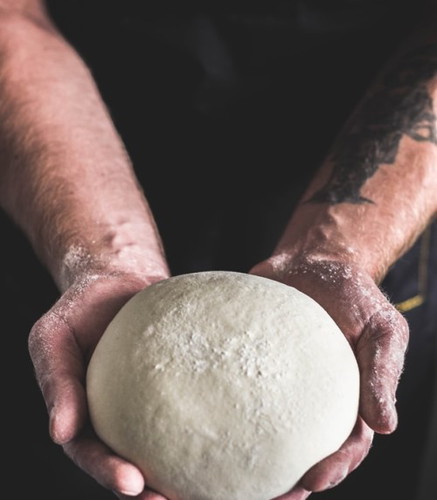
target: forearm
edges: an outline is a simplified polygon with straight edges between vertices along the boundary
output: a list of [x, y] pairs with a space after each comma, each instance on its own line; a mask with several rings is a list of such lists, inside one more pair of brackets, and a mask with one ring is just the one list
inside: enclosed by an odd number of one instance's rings
[[0, 17], [0, 149], [1, 153], [0, 174], [0, 198], [3, 207], [26, 233], [40, 258], [48, 268], [61, 289], [66, 288], [81, 265], [111, 265], [115, 270], [128, 266], [140, 273], [162, 275], [168, 272], [154, 221], [142, 192], [137, 183], [128, 157], [87, 68], [80, 58], [55, 30], [15, 16], [11, 18]]
[[310, 185], [281, 239], [275, 253], [301, 259], [347, 260], [354, 265], [358, 265], [379, 282], [390, 266], [410, 247], [437, 212], [437, 137], [436, 128], [437, 98], [437, 40], [428, 39], [423, 41], [415, 41], [414, 46], [404, 48], [383, 72], [348, 121], [318, 174]]

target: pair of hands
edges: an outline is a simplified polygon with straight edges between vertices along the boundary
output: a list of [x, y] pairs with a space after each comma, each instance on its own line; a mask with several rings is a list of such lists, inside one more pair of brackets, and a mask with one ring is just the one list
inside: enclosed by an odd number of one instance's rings
[[[85, 385], [85, 374], [89, 359], [105, 328], [124, 303], [139, 290], [166, 276], [146, 278], [130, 273], [110, 273], [86, 274], [75, 281], [52, 308], [34, 325], [29, 338], [29, 347], [37, 379], [48, 409], [50, 434], [54, 442], [62, 446], [66, 454], [81, 468], [103, 486], [113, 491], [119, 499], [127, 500], [133, 496], [138, 500], [167, 500], [162, 496], [147, 489], [147, 481], [136, 467], [115, 455], [94, 435], [88, 419]], [[314, 491], [320, 491], [335, 486], [360, 464], [369, 451], [374, 433], [391, 433], [396, 427], [395, 393], [402, 369], [408, 340], [408, 328], [405, 320], [389, 302], [368, 274], [360, 269], [345, 263], [321, 261], [291, 262], [285, 257], [275, 256], [257, 265], [250, 272], [293, 286], [312, 297], [328, 311], [353, 347], [361, 371], [360, 415], [353, 431], [340, 450], [322, 461], [309, 470], [294, 489], [276, 500], [304, 500]]]

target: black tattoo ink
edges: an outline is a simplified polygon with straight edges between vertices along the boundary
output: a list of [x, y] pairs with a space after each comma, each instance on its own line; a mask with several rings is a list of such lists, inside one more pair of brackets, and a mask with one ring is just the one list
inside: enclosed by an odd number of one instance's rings
[[354, 203], [374, 203], [361, 195], [360, 191], [366, 180], [374, 174], [381, 164], [394, 164], [401, 139], [404, 134], [417, 141], [425, 141], [437, 144], [436, 116], [433, 110], [432, 101], [426, 85], [432, 77], [437, 74], [437, 43], [423, 48], [417, 49], [401, 58], [396, 65], [385, 74], [377, 88], [365, 101], [354, 116], [351, 124], [346, 126], [339, 138], [340, 146], [334, 149], [330, 156], [334, 166], [330, 179], [323, 188], [316, 192], [309, 202], [327, 202], [333, 204], [345, 202]]

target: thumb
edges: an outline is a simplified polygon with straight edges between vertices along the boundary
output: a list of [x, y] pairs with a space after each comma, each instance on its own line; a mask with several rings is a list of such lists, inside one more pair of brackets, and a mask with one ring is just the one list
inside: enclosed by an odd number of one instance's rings
[[357, 345], [357, 358], [361, 372], [361, 390], [360, 413], [370, 427], [376, 432], [386, 434], [393, 432], [397, 428], [396, 391], [403, 368], [406, 350], [408, 345], [409, 333], [407, 322], [399, 312], [392, 306], [387, 304], [383, 309], [372, 315], [366, 325]]
[[49, 428], [52, 439], [59, 444], [64, 444], [76, 436], [83, 425], [86, 417], [86, 397], [85, 390], [81, 382], [83, 378], [83, 369], [82, 356], [71, 329], [64, 320], [53, 312], [49, 312], [36, 323], [30, 333], [28, 343], [30, 356], [34, 366], [36, 378], [46, 404], [49, 415]]

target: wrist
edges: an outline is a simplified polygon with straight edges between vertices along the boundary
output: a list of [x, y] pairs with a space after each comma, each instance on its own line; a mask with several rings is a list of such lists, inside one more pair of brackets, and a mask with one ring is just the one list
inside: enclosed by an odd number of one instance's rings
[[369, 208], [361, 205], [326, 205], [303, 203], [296, 211], [289, 223], [270, 260], [276, 266], [290, 266], [297, 267], [316, 266], [331, 262], [336, 262], [345, 266], [358, 267], [375, 281], [379, 281], [385, 273], [391, 263], [387, 244], [383, 245], [383, 236], [386, 232], [372, 231], [362, 222], [370, 217], [363, 212]]
[[303, 203], [298, 207], [285, 230], [274, 252], [273, 256], [276, 261], [315, 263], [320, 262], [337, 262], [359, 268], [379, 284], [390, 268], [411, 246], [430, 222], [430, 213], [425, 213], [418, 217], [417, 211], [384, 206], [380, 203], [356, 204], [350, 203], [328, 204], [327, 203]]
[[65, 291], [73, 283], [93, 276], [110, 275], [128, 275], [146, 284], [166, 278], [170, 274], [161, 243], [154, 227], [143, 223], [134, 223], [125, 221], [115, 226], [107, 227], [104, 231], [101, 227], [98, 235], [82, 234], [80, 238], [71, 238], [67, 240], [57, 258], [53, 259], [48, 259], [51, 264], [51, 273], [60, 290]]
[[113, 254], [109, 253], [101, 254], [92, 254], [86, 247], [78, 245], [71, 245], [67, 250], [56, 274], [55, 280], [60, 290], [64, 291], [74, 283], [88, 280], [92, 277], [105, 276], [128, 276], [138, 282], [147, 285], [165, 278], [169, 277], [169, 272], [164, 260], [150, 251], [133, 246], [127, 247], [121, 250], [119, 254]]

